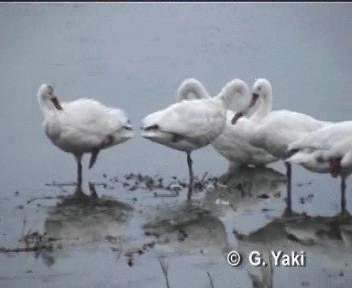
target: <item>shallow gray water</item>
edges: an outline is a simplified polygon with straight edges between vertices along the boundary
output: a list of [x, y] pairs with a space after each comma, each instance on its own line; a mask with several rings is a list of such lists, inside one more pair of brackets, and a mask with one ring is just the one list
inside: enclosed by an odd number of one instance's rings
[[[155, 3], [141, 4], [128, 3], [24, 4], [0, 3], [0, 45], [1, 139], [0, 146], [2, 165], [0, 176], [0, 248], [11, 249], [25, 245], [20, 241], [26, 233], [37, 231], [55, 238], [53, 250], [0, 254], [0, 287], [167, 287], [158, 260], [161, 255], [169, 265], [170, 287], [209, 287], [208, 271], [217, 287], [250, 287], [260, 282], [261, 287], [352, 287], [350, 221], [336, 216], [340, 211], [339, 181], [327, 175], [318, 175], [294, 166], [293, 191], [293, 210], [298, 213], [307, 213], [308, 217], [280, 218], [285, 208], [284, 166], [281, 162], [270, 166], [275, 170], [245, 170], [229, 176], [232, 190], [216, 189], [198, 193], [191, 204], [186, 203], [185, 189], [176, 197], [155, 197], [154, 192], [138, 187], [133, 191], [123, 184], [125, 175], [131, 172], [151, 176], [160, 175], [168, 184], [174, 176], [187, 180], [186, 157], [181, 153], [143, 139], [139, 133], [140, 120], [146, 115], [175, 102], [175, 91], [183, 79], [193, 77], [203, 82], [212, 94], [216, 94], [226, 82], [234, 78], [241, 78], [251, 85], [256, 77], [266, 77], [273, 85], [274, 109], [289, 109], [309, 114], [320, 119], [335, 121], [349, 120], [352, 103], [350, 93], [352, 37], [352, 4], [242, 3], [202, 4], [182, 3]], [[102, 152], [92, 171], [84, 170], [84, 193], [89, 194], [88, 181], [106, 183], [106, 187], [96, 186], [99, 199], [71, 199], [75, 187], [52, 187], [45, 183], [72, 181], [76, 178], [74, 158], [53, 146], [46, 137], [41, 126], [42, 118], [36, 96], [39, 85], [46, 82], [54, 83], [58, 95], [67, 100], [90, 96], [107, 105], [119, 107], [127, 111], [137, 135], [127, 143]], [[253, 250], [266, 251], [274, 249], [307, 251], [307, 266], [299, 268], [275, 267], [254, 268], [245, 263], [236, 269], [226, 263], [226, 252], [236, 249], [245, 254]], [[227, 172], [227, 162], [209, 146], [193, 154], [195, 173], [200, 177], [205, 173], [218, 177]], [[154, 243], [140, 255], [133, 257], [133, 266], [129, 267], [127, 251], [148, 243]], [[351, 207], [351, 197], [347, 192], [347, 209]]]

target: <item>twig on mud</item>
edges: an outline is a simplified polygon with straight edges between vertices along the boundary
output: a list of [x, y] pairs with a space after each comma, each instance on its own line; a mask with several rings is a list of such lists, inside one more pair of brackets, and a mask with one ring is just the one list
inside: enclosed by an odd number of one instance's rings
[[26, 224], [26, 219], [27, 218], [23, 217], [23, 224], [22, 229], [21, 236], [24, 237], [24, 233]]
[[168, 272], [169, 264], [165, 262], [165, 258], [163, 257], [159, 257], [159, 262], [165, 279], [166, 283], [166, 287], [169, 288], [170, 288], [170, 285], [168, 276]]
[[201, 180], [203, 182], [204, 182], [206, 177], [208, 174], [208, 172], [205, 172], [202, 177]]
[[154, 192], [154, 196], [157, 197], [177, 197], [179, 196], [179, 192], [177, 191], [171, 191], [171, 193], [167, 194], [160, 194], [156, 192]]
[[58, 199], [62, 196], [45, 196], [41, 197], [35, 197], [28, 200], [27, 203], [28, 204], [34, 201], [39, 200], [54, 199]]
[[57, 187], [70, 186], [76, 186], [77, 184], [76, 182], [62, 183], [57, 183], [54, 181], [51, 182], [53, 183], [45, 183], [46, 186], [53, 186]]
[[207, 274], [210, 282], [210, 288], [215, 288], [213, 280], [209, 272], [207, 270]]

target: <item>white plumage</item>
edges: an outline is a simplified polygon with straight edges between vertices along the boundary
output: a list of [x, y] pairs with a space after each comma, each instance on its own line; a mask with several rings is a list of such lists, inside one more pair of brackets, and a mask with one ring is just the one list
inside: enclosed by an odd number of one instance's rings
[[96, 101], [91, 99], [81, 99], [70, 102], [60, 102], [58, 97], [54, 92], [53, 86], [48, 84], [43, 84], [39, 87], [38, 94], [38, 100], [43, 113], [43, 125], [46, 135], [57, 147], [66, 152], [71, 153], [75, 156], [77, 163], [77, 173], [78, 185], [81, 185], [82, 179], [82, 173], [81, 158], [84, 153], [92, 153], [89, 168], [93, 166], [100, 150], [122, 143], [133, 137], [133, 130], [125, 113], [119, 109], [107, 107]]

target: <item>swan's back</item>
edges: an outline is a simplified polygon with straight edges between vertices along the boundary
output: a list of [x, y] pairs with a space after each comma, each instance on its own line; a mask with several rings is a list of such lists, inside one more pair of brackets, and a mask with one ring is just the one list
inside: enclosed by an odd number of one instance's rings
[[268, 129], [271, 131], [282, 131], [288, 129], [301, 132], [306, 132], [308, 133], [316, 130], [324, 126], [327, 122], [320, 121], [308, 115], [292, 111], [286, 110], [277, 110], [279, 111], [274, 111], [268, 114], [257, 127], [260, 129]]
[[96, 128], [109, 130], [115, 130], [119, 129], [123, 125], [125, 125], [128, 121], [127, 115], [121, 109], [107, 107], [103, 105], [97, 101], [90, 99], [79, 99], [79, 100], [67, 103], [63, 103], [63, 108], [66, 114], [67, 120], [73, 125], [82, 126], [86, 128], [92, 129]]

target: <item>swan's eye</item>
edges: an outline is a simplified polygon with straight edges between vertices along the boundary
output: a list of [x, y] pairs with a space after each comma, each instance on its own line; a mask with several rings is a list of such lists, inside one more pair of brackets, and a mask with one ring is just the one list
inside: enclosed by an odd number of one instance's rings
[[154, 125], [149, 126], [144, 129], [145, 131], [152, 130], [158, 130], [160, 128], [159, 125], [156, 124]]
[[133, 130], [131, 126], [123, 126], [124, 129], [129, 130]]

